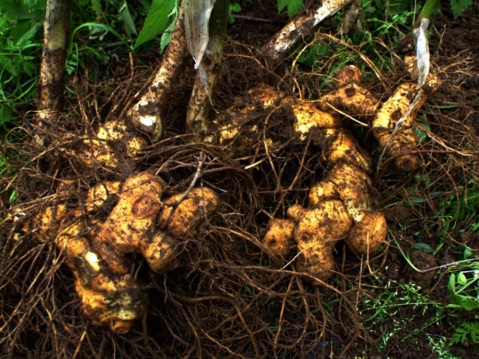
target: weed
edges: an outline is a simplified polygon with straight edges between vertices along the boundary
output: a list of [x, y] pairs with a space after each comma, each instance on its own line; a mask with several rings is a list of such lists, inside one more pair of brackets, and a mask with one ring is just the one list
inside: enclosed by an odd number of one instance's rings
[[[360, 56], [365, 56], [373, 60], [380, 71], [390, 71], [393, 67], [389, 49], [379, 38], [387, 39], [389, 43], [395, 43], [411, 30], [414, 19], [419, 8], [409, 1], [394, 1], [385, 3], [381, 1], [363, 1], [358, 24], [359, 31], [353, 31], [347, 34], [343, 34], [340, 42], [328, 37], [324, 37], [302, 49], [298, 59], [298, 63], [319, 71], [326, 76], [321, 84], [321, 89], [328, 83], [332, 75], [346, 64], [351, 63], [362, 64]], [[334, 28], [338, 28], [345, 11], [341, 11], [331, 19]], [[351, 47], [358, 49], [357, 55], [353, 55]]]
[[[465, 311], [471, 311], [479, 309], [479, 258], [473, 258], [468, 262], [464, 262], [457, 268], [451, 271], [448, 284], [448, 289], [450, 293], [449, 298], [450, 302], [447, 308], [453, 308], [456, 312]], [[457, 326], [450, 340], [450, 345], [459, 344], [464, 345], [469, 342], [475, 344], [479, 344], [479, 315], [475, 315], [475, 322], [465, 321]], [[465, 261], [473, 255], [467, 248], [464, 252]]]
[[[432, 347], [434, 347], [441, 358], [455, 358], [445, 349], [446, 343], [450, 345], [471, 343], [479, 344], [479, 315], [475, 315], [476, 321], [462, 321], [458, 319], [465, 313], [479, 309], [479, 260], [468, 247], [463, 246], [456, 262], [442, 266], [442, 268], [449, 268], [449, 281], [447, 287], [449, 291], [449, 303], [444, 305], [432, 300], [416, 286], [410, 284], [400, 285], [393, 290], [388, 289], [378, 295], [374, 301], [366, 302], [369, 311], [375, 311], [367, 320], [376, 324], [384, 322], [389, 318], [394, 322], [393, 328], [381, 336], [381, 342], [385, 347], [389, 339], [402, 331], [401, 325], [406, 326], [408, 321], [398, 320], [394, 317], [400, 313], [394, 309], [403, 306], [412, 306], [415, 313], [425, 316], [427, 311], [430, 317], [420, 328], [416, 328], [410, 333], [402, 338], [402, 342], [414, 335], [420, 333], [427, 334], [424, 329], [444, 319], [451, 325], [454, 331], [450, 338], [434, 338], [428, 335]], [[434, 253], [438, 251], [420, 242], [411, 248], [419, 249]], [[404, 252], [396, 242], [401, 253], [411, 269], [418, 270], [409, 259], [408, 252]], [[407, 319], [412, 320], [413, 316]]]
[[[369, 315], [365, 322], [370, 322], [373, 328], [377, 328], [378, 340], [379, 344], [378, 351], [386, 350], [393, 345], [408, 342], [417, 338], [419, 334], [423, 334], [428, 337], [432, 347], [441, 358], [452, 358], [446, 350], [448, 339], [444, 337], [437, 338], [428, 332], [427, 328], [440, 323], [447, 317], [447, 308], [432, 299], [419, 287], [413, 284], [402, 284], [391, 281], [383, 291], [382, 291], [374, 298], [363, 302], [362, 315]], [[413, 326], [418, 322], [418, 318], [421, 318], [422, 325], [418, 327]]]
[[460, 358], [452, 354], [447, 350], [447, 346], [449, 345], [447, 338], [443, 337], [438, 337], [430, 335], [428, 335], [428, 341], [433, 350], [437, 353], [438, 357], [442, 359], [460, 359]]
[[460, 344], [464, 345], [469, 341], [474, 344], [479, 344], [479, 321], [474, 322], [464, 322], [456, 329], [451, 338], [450, 343], [452, 345], [456, 344]]
[[439, 207], [439, 218], [445, 225], [444, 231], [448, 232], [451, 229], [456, 229], [459, 222], [461, 224], [461, 231], [470, 233], [478, 231], [479, 227], [479, 220], [476, 215], [476, 210], [479, 206], [479, 187], [474, 180], [468, 181], [468, 186], [459, 188], [465, 194], [457, 199], [457, 196], [449, 196], [448, 198], [441, 201]]
[[451, 303], [449, 307], [468, 311], [472, 310], [479, 309], [479, 288], [477, 284], [479, 283], [479, 262], [474, 261], [466, 266], [468, 267], [455, 273], [451, 273], [448, 285], [448, 289], [450, 292], [449, 299]]
[[238, 13], [241, 11], [241, 7], [239, 3], [231, 3], [229, 7], [229, 13], [228, 22], [229, 24], [233, 24], [235, 21], [233, 14]]
[[10, 170], [10, 166], [8, 161], [5, 157], [1, 156], [0, 157], [0, 177], [3, 177], [7, 175]]
[[[37, 82], [39, 70], [39, 61], [42, 51], [42, 29], [46, 8], [45, 0], [25, 0], [21, 1], [3, 0], [0, 4], [0, 140], [4, 137], [7, 131], [20, 121], [17, 112], [25, 112], [33, 108], [37, 94]], [[124, 49], [129, 50], [133, 41], [131, 37], [136, 35], [134, 18], [138, 18], [138, 12], [132, 13], [124, 0], [111, 0], [103, 3], [98, 0], [77, 0], [72, 2], [74, 7], [72, 14], [72, 40], [69, 48], [67, 69], [70, 74], [87, 64], [96, 63], [106, 64], [112, 57], [114, 50], [118, 50], [118, 46], [126, 45]], [[120, 40], [117, 47], [111, 45]], [[84, 30], [88, 30], [86, 37]]]
[[41, 55], [42, 44], [41, 39], [41, 28], [45, 10], [45, 1], [9, 1], [5, 0], [0, 7], [0, 134], [1, 139], [5, 134], [18, 120], [15, 110], [22, 106], [31, 104], [36, 92], [38, 71], [37, 66], [37, 60]]
[[[389, 44], [394, 44], [411, 31], [415, 21], [421, 9], [420, 5], [416, 1], [402, 0], [388, 1], [369, 0], [363, 1], [358, 24], [359, 31], [354, 31], [350, 34], [344, 34], [343, 39], [347, 44], [358, 47], [361, 53], [372, 59], [380, 71], [389, 71], [393, 68], [388, 46], [376, 39], [387, 39]], [[350, 58], [341, 56], [341, 52], [350, 54], [350, 51], [344, 51], [344, 47], [328, 39], [319, 41], [309, 45], [307, 49], [302, 51], [298, 62], [314, 69], [324, 68], [324, 64], [331, 58], [335, 57], [335, 63], [328, 66], [328, 77], [322, 82], [322, 87], [327, 83], [333, 73], [347, 63], [360, 63], [357, 58]], [[279, 11], [287, 7], [290, 17], [301, 10], [303, 6], [301, 0], [278, 0], [278, 7]], [[451, 0], [451, 5], [455, 17], [459, 16], [472, 4], [472, 0]], [[344, 11], [340, 11], [332, 20], [333, 26], [338, 27], [344, 15]]]
[[413, 284], [402, 284], [394, 282], [390, 282], [387, 287], [388, 289], [380, 293], [374, 300], [365, 301], [365, 304], [368, 304], [368, 311], [373, 311], [372, 315], [365, 320], [367, 322], [374, 320], [376, 318], [383, 320], [388, 316], [394, 316], [401, 307], [409, 306], [420, 309], [421, 314], [424, 314], [430, 305], [438, 310], [440, 307], [438, 303], [432, 300], [423, 292], [421, 288]]

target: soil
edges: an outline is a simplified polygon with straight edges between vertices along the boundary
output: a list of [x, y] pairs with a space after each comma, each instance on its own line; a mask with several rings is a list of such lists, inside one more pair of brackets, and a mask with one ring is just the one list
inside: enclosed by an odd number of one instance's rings
[[[384, 208], [390, 231], [386, 248], [367, 260], [351, 254], [341, 242], [334, 248], [338, 274], [324, 286], [312, 286], [295, 268], [293, 257], [287, 266], [264, 255], [260, 241], [270, 216], [283, 217], [290, 204], [305, 203], [309, 186], [326, 176], [327, 169], [315, 144], [297, 145], [281, 125], [289, 116], [280, 112], [268, 117], [270, 122], [262, 124], [267, 134], [285, 145], [274, 154], [274, 163], [261, 146], [262, 134], [250, 134], [255, 154], [237, 157], [219, 147], [192, 142], [177, 118], [184, 118], [194, 74], [191, 67], [186, 69], [173, 90], [166, 115], [164, 139], [146, 149], [138, 161], [126, 161], [114, 171], [93, 165], [87, 168], [58, 145], [72, 133], [78, 136], [91, 135], [101, 122], [120, 116], [151, 74], [143, 65], [156, 63], [153, 55], [143, 57], [131, 68], [128, 58], [110, 65], [102, 82], [92, 83], [86, 74], [78, 74], [66, 84], [75, 92], [59, 122], [47, 124], [41, 133], [47, 143], [41, 147], [34, 141], [8, 148], [23, 154], [11, 160], [18, 173], [12, 181], [23, 203], [3, 209], [21, 219], [2, 226], [1, 255], [1, 356], [16, 358], [187, 358], [440, 358], [434, 347], [440, 338], [450, 338], [457, 323], [477, 320], [477, 313], [444, 309], [431, 326], [426, 324], [439, 313], [437, 305], [446, 306], [449, 302], [445, 266], [459, 259], [467, 245], [475, 256], [479, 251], [479, 233], [470, 228], [479, 218], [473, 211], [450, 221], [440, 219], [440, 204], [464, 196], [472, 181], [478, 182], [479, 134], [479, 4], [474, 8], [456, 20], [446, 9], [434, 20], [430, 48], [434, 72], [438, 71], [444, 84], [430, 96], [419, 118], [431, 131], [418, 148], [425, 166], [412, 174], [400, 172], [387, 162], [374, 178], [379, 207]], [[90, 187], [104, 180], [123, 180], [133, 173], [147, 170], [160, 175], [167, 184], [167, 195], [186, 191], [196, 176], [202, 160], [201, 184], [217, 190], [222, 200], [222, 209], [199, 229], [196, 237], [187, 241], [178, 259], [182, 265], [165, 275], [153, 275], [141, 258], [134, 257], [132, 271], [141, 283], [148, 299], [148, 312], [127, 335], [116, 335], [107, 329], [92, 325], [82, 313], [75, 291], [73, 275], [53, 241], [36, 242], [29, 223], [48, 206], [59, 184], [68, 187], [68, 208], [77, 208]], [[243, 106], [241, 95], [261, 82], [280, 88], [290, 96], [319, 96], [328, 90], [319, 88], [318, 75], [305, 68], [291, 74], [287, 61], [274, 68], [266, 67], [257, 49], [288, 21], [275, 10], [276, 1], [263, 1], [261, 7], [246, 1], [239, 18], [229, 28], [221, 74], [213, 100], [220, 114], [232, 106]], [[393, 62], [394, 69], [378, 80], [366, 75], [366, 86], [381, 99], [390, 94], [395, 85], [408, 74]], [[359, 143], [378, 161], [379, 153], [371, 135], [348, 123], [345, 128], [355, 134]], [[444, 345], [449, 352], [461, 358], [477, 358], [479, 345], [467, 342], [462, 345]], [[113, 198], [97, 215], [103, 220], [116, 202]], [[113, 146], [118, 157], [124, 157], [124, 142]], [[335, 24], [326, 21], [320, 31], [334, 31]], [[401, 307], [383, 312], [393, 298]], [[26, 121], [24, 131], [32, 136], [37, 130]], [[430, 304], [413, 305], [427, 294]], [[269, 114], [261, 113], [254, 115], [262, 119]]]

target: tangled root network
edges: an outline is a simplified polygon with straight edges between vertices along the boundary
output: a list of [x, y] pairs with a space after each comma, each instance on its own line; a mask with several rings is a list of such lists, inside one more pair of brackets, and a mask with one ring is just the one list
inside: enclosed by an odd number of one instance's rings
[[[388, 228], [383, 208], [385, 199], [398, 195], [389, 184], [401, 176], [419, 173], [443, 156], [442, 146], [457, 142], [447, 116], [438, 116], [434, 143], [421, 143], [416, 135], [418, 107], [409, 114], [397, 136], [390, 138], [396, 122], [405, 114], [415, 91], [414, 82], [407, 73], [384, 94], [365, 80], [356, 66], [346, 66], [334, 79], [336, 87], [316, 100], [303, 100], [246, 52], [240, 56], [227, 56], [227, 72], [218, 84], [214, 101], [219, 110], [213, 120], [214, 134], [206, 141], [184, 134], [178, 121], [188, 101], [182, 89], [192, 73], [187, 73], [172, 93], [162, 140], [155, 142], [131, 124], [122, 121], [123, 108], [137, 88], [116, 85], [95, 89], [98, 102], [113, 100], [102, 109], [88, 108], [85, 94], [78, 90], [78, 102], [67, 116], [27, 133], [33, 138], [42, 137], [42, 146], [34, 139], [14, 148], [21, 155], [11, 161], [16, 174], [6, 188], [15, 188], [21, 200], [3, 212], [2, 247], [0, 288], [3, 294], [0, 347], [6, 357], [63, 358], [175, 358], [186, 357], [211, 358], [318, 358], [326, 347], [336, 358], [373, 342], [368, 330], [361, 325], [357, 308], [361, 282], [382, 268], [388, 245]], [[471, 165], [450, 157], [440, 172], [434, 173], [443, 187], [456, 187], [445, 179], [472, 173]], [[438, 78], [433, 88], [423, 94], [419, 106], [438, 96], [447, 96]], [[385, 146], [387, 159], [378, 170], [378, 155]], [[314, 85], [314, 77], [302, 79], [306, 89]], [[477, 148], [477, 140], [470, 137], [471, 154]], [[422, 191], [435, 191], [433, 184]], [[100, 121], [97, 113], [108, 114]]]

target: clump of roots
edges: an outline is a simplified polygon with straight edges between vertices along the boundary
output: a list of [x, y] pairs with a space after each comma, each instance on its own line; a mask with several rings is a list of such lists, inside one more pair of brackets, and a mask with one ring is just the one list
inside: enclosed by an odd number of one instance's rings
[[[286, 218], [288, 209], [296, 204], [307, 207], [309, 188], [325, 178], [329, 169], [322, 152], [310, 138], [298, 139], [283, 126], [294, 124], [292, 112], [260, 108], [256, 117], [245, 117], [244, 122], [256, 122], [257, 129], [243, 139], [253, 151], [236, 156], [225, 151], [225, 146], [191, 142], [190, 136], [178, 134], [180, 126], [173, 117], [184, 112], [187, 101], [182, 95], [189, 86], [187, 73], [173, 93], [165, 130], [166, 138], [153, 145], [142, 132], [134, 133], [147, 144], [136, 152], [127, 154], [128, 145], [116, 140], [102, 140], [117, 160], [113, 168], [100, 161], [86, 162], [73, 153], [87, 141], [97, 140], [99, 127], [109, 120], [119, 119], [127, 101], [138, 89], [131, 86], [132, 75], [125, 68], [114, 84], [89, 90], [100, 96], [94, 100], [105, 105], [85, 109], [85, 98], [80, 97], [75, 111], [43, 128], [22, 128], [29, 136], [42, 135], [46, 146], [40, 148], [34, 140], [20, 145], [4, 144], [5, 150], [20, 153], [10, 161], [15, 173], [2, 186], [0, 289], [2, 295], [0, 353], [13, 357], [60, 357], [83, 358], [119, 356], [123, 358], [192, 357], [276, 357], [295, 358], [315, 353], [329, 343], [337, 343], [331, 350], [336, 358], [355, 348], [359, 350], [373, 343], [368, 330], [361, 325], [357, 309], [370, 270], [381, 274], [383, 254], [371, 255], [362, 262], [340, 245], [330, 248], [340, 275], [340, 284], [311, 286], [305, 279], [316, 280], [296, 267], [294, 255], [283, 261], [267, 256], [262, 240], [271, 218]], [[57, 244], [58, 232], [49, 233], [40, 241], [33, 240], [39, 229], [28, 225], [29, 221], [49, 211], [58, 203], [63, 203], [66, 215], [58, 225], [73, 223], [87, 212], [95, 212], [94, 220], [81, 221], [80, 237], [89, 240], [97, 234], [92, 228], [106, 221], [121, 201], [113, 185], [102, 203], [86, 205], [89, 191], [100, 183], [123, 183], [132, 176], [146, 171], [164, 179], [164, 199], [200, 188], [211, 188], [221, 199], [221, 209], [203, 225], [193, 226], [193, 235], [184, 235], [176, 256], [178, 262], [166, 271], [153, 272], [142, 250], [124, 251], [116, 276], [133, 278], [144, 299], [138, 320], [128, 324], [128, 335], [115, 335], [108, 328], [93, 326], [83, 313], [81, 301], [74, 291], [79, 279], [71, 270], [72, 264], [84, 271], [87, 280], [96, 263], [92, 254], [69, 262], [66, 250]], [[429, 139], [419, 143], [417, 152], [428, 166], [408, 176], [384, 171], [385, 165], [371, 183], [379, 190], [379, 208], [399, 197], [404, 204], [413, 196], [427, 199], [421, 208], [412, 207], [423, 220], [424, 230], [430, 230], [436, 208], [428, 199], [440, 191], [442, 198], [459, 195], [462, 178], [477, 178], [478, 136], [472, 127], [473, 108], [456, 98], [457, 112], [426, 112], [431, 131], [423, 129]], [[233, 79], [235, 93], [245, 93], [253, 84], [242, 81], [244, 69], [259, 74], [254, 80], [273, 85], [277, 79], [252, 56], [252, 49], [238, 55], [226, 55], [226, 61], [234, 62], [236, 66], [226, 66], [225, 79]], [[432, 98], [434, 102], [451, 96], [447, 89], [460, 90], [464, 76], [453, 62], [448, 62], [450, 77]], [[233, 92], [227, 81], [219, 80], [216, 97]], [[232, 96], [214, 101], [222, 110], [235, 105]], [[358, 140], [369, 149], [377, 147], [370, 133]], [[314, 75], [309, 78], [303, 72], [301, 80], [306, 89], [318, 80]], [[280, 87], [286, 96], [293, 96], [291, 88], [284, 81]], [[8, 203], [12, 188], [18, 192], [18, 202]], [[348, 124], [343, 133], [358, 132], [355, 124]], [[124, 326], [113, 323], [112, 329], [123, 332]], [[289, 224], [275, 223], [287, 230], [293, 230]], [[415, 174], [425, 179], [417, 183]], [[373, 162], [380, 155], [374, 152]]]

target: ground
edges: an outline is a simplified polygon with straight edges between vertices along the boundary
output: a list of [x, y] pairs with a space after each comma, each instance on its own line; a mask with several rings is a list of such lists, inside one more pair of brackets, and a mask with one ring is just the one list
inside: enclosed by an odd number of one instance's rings
[[[96, 83], [84, 72], [68, 79], [67, 86], [70, 90], [65, 116], [45, 130], [46, 148], [33, 143], [10, 148], [23, 154], [11, 160], [18, 171], [13, 184], [20, 194], [22, 210], [31, 218], [44, 209], [59, 182], [70, 186], [70, 206], [77, 205], [88, 188], [102, 180], [123, 180], [133, 172], [148, 170], [159, 174], [167, 183], [170, 194], [187, 189], [203, 157], [201, 183], [219, 191], [223, 203], [218, 215], [201, 228], [197, 237], [187, 242], [179, 258], [183, 265], [166, 275], [154, 276], [140, 259], [133, 269], [148, 295], [148, 314], [126, 335], [114, 335], [107, 329], [93, 326], [82, 314], [69, 268], [61, 263], [62, 255], [52, 242], [34, 243], [21, 221], [3, 225], [2, 256], [2, 356], [39, 358], [66, 357], [177, 358], [181, 357], [216, 358], [435, 358], [445, 357], [476, 358], [478, 343], [448, 344], [458, 323], [478, 321], [475, 311], [455, 311], [448, 308], [450, 291], [448, 266], [462, 259], [466, 246], [476, 257], [479, 252], [478, 216], [465, 200], [468, 191], [477, 191], [479, 147], [479, 20], [476, 7], [455, 21], [446, 10], [434, 20], [430, 46], [434, 71], [441, 71], [443, 85], [430, 97], [419, 118], [424, 125], [420, 150], [425, 166], [413, 173], [402, 173], [387, 165], [374, 177], [380, 208], [384, 208], [389, 227], [388, 244], [372, 258], [357, 258], [339, 244], [335, 252], [339, 273], [327, 284], [315, 287], [304, 281], [293, 265], [277, 263], [266, 256], [258, 244], [271, 214], [282, 214], [291, 203], [304, 203], [308, 188], [327, 173], [317, 147], [290, 143], [278, 124], [285, 118], [272, 116], [267, 133], [286, 144], [271, 157], [259, 145], [255, 154], [240, 157], [213, 146], [192, 142], [182, 126], [194, 71], [188, 67], [172, 93], [166, 110], [165, 138], [147, 148], [136, 163], [112, 171], [99, 167], [85, 168], [58, 145], [70, 134], [92, 134], [101, 122], [123, 116], [134, 95], [147, 80], [157, 59], [152, 55], [112, 63], [109, 74]], [[265, 67], [257, 49], [288, 21], [270, 9], [268, 1], [263, 9], [244, 7], [242, 14], [256, 19], [237, 19], [229, 28], [221, 76], [213, 99], [217, 112], [225, 111], [248, 89], [262, 82], [276, 86], [296, 97], [300, 93], [315, 98], [329, 90], [320, 86], [325, 77], [302, 65], [292, 74], [286, 62], [273, 69]], [[382, 99], [408, 74], [393, 60], [391, 68], [378, 79], [366, 73], [366, 86]], [[378, 161], [379, 151], [371, 135], [352, 124], [346, 127]], [[332, 30], [335, 24], [326, 21], [323, 32]], [[27, 133], [35, 130], [28, 122], [24, 124]], [[120, 143], [115, 150], [120, 156], [124, 148]], [[391, 53], [401, 57], [399, 49], [390, 48]], [[74, 138], [67, 146], [75, 146]]]

